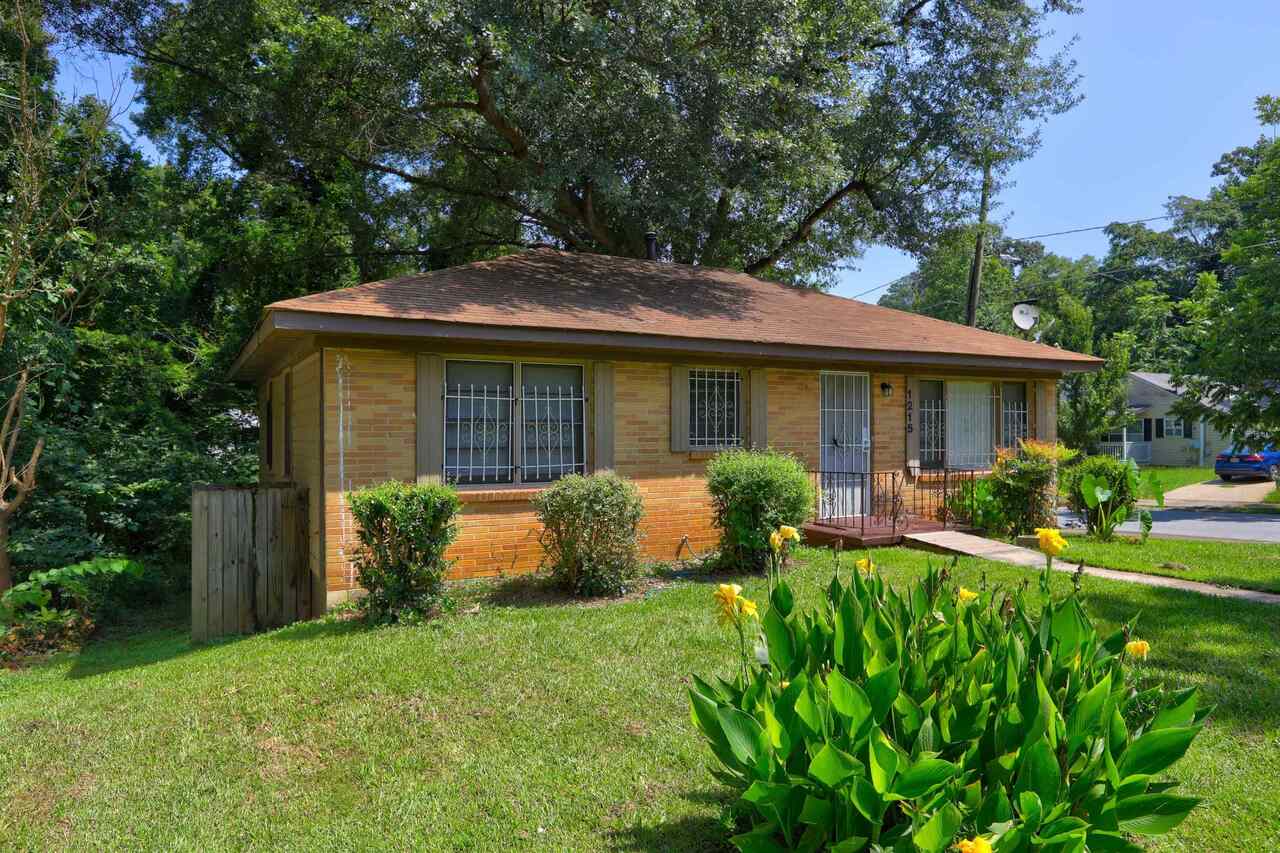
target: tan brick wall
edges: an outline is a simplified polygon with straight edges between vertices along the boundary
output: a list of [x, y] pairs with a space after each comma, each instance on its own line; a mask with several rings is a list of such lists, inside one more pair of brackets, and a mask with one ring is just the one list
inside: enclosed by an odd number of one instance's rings
[[768, 382], [768, 443], [770, 447], [792, 453], [798, 456], [811, 471], [819, 468], [819, 372], [811, 370], [793, 370], [771, 369], [767, 372]]
[[413, 355], [387, 351], [325, 349], [324, 354], [325, 573], [328, 591], [352, 589], [354, 571], [348, 560], [358, 543], [355, 525], [347, 508], [345, 493], [390, 479], [415, 480], [415, 423], [416, 365]]
[[700, 553], [714, 546], [718, 537], [711, 525], [710, 499], [706, 491], [704, 474], [708, 453], [673, 453], [670, 448], [670, 411], [671, 389], [670, 365], [656, 363], [619, 363], [615, 364], [615, 471], [636, 481], [645, 502], [645, 516], [641, 524], [644, 552], [651, 558], [669, 560], [675, 558], [683, 537], [688, 536], [689, 545]]
[[[872, 445], [872, 470], [877, 472], [888, 471], [905, 471], [906, 463], [905, 407], [906, 389], [906, 376], [899, 374], [873, 374], [870, 378]], [[882, 383], [888, 383], [892, 389], [892, 396], [884, 398], [881, 387]]]

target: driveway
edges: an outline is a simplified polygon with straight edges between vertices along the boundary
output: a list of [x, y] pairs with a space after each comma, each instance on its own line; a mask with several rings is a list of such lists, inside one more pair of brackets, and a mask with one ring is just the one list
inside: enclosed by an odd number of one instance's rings
[[[1280, 514], [1272, 514], [1237, 512], [1216, 512], [1212, 510], [1168, 507], [1151, 509], [1153, 524], [1152, 535], [1158, 537], [1239, 540], [1280, 544]], [[1059, 510], [1059, 524], [1067, 529], [1083, 529], [1083, 519], [1067, 510]], [[1119, 532], [1136, 535], [1140, 533], [1137, 521], [1133, 520], [1118, 527]]]
[[1224, 482], [1218, 478], [1210, 481], [1194, 484], [1171, 490], [1165, 493], [1166, 504], [1189, 506], [1230, 506], [1262, 502], [1266, 496], [1277, 487], [1271, 479]]

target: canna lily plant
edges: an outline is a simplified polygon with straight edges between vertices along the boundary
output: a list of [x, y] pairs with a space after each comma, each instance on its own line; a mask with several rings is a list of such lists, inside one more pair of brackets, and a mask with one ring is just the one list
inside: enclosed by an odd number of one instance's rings
[[782, 525], [770, 533], [769, 538], [770, 550], [769, 559], [766, 567], [770, 597], [778, 582], [786, 557], [788, 546], [793, 542], [799, 544], [800, 536], [798, 529], [788, 525]]
[[718, 762], [716, 776], [736, 790], [745, 825], [730, 840], [740, 851], [979, 851], [1141, 851], [1131, 837], [1163, 834], [1179, 824], [1198, 802], [1158, 777], [1187, 751], [1208, 712], [1194, 691], [1136, 690], [1128, 664], [1150, 652], [1125, 629], [1100, 636], [1076, 596], [1046, 602], [1038, 614], [1027, 608], [1021, 591], [962, 595], [949, 584], [949, 570], [933, 568], [899, 594], [877, 574], [833, 578], [820, 608], [800, 611], [786, 582], [779, 583], [760, 622], [768, 649], [735, 680], [693, 678], [692, 719]]

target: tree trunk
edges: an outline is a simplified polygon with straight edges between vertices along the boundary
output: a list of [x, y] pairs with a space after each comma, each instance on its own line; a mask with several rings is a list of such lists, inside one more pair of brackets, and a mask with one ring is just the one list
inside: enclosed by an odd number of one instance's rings
[[966, 324], [971, 327], [976, 326], [976, 316], [979, 300], [982, 273], [984, 262], [986, 229], [991, 188], [991, 165], [989, 157], [984, 165], [984, 171], [980, 203], [978, 231], [975, 246], [975, 252], [970, 272], [966, 316]]
[[4, 512], [0, 512], [0, 593], [6, 591], [13, 585], [11, 559], [8, 549], [9, 533], [11, 514]]

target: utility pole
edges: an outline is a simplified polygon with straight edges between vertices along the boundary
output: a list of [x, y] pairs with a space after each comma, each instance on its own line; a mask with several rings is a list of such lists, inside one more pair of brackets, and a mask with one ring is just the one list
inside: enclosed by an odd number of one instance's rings
[[971, 327], [976, 326], [976, 315], [979, 301], [982, 272], [984, 261], [986, 230], [992, 184], [991, 158], [989, 154], [984, 161], [983, 181], [981, 190], [978, 229], [973, 260], [968, 281], [968, 294], [966, 314], [966, 324]]

